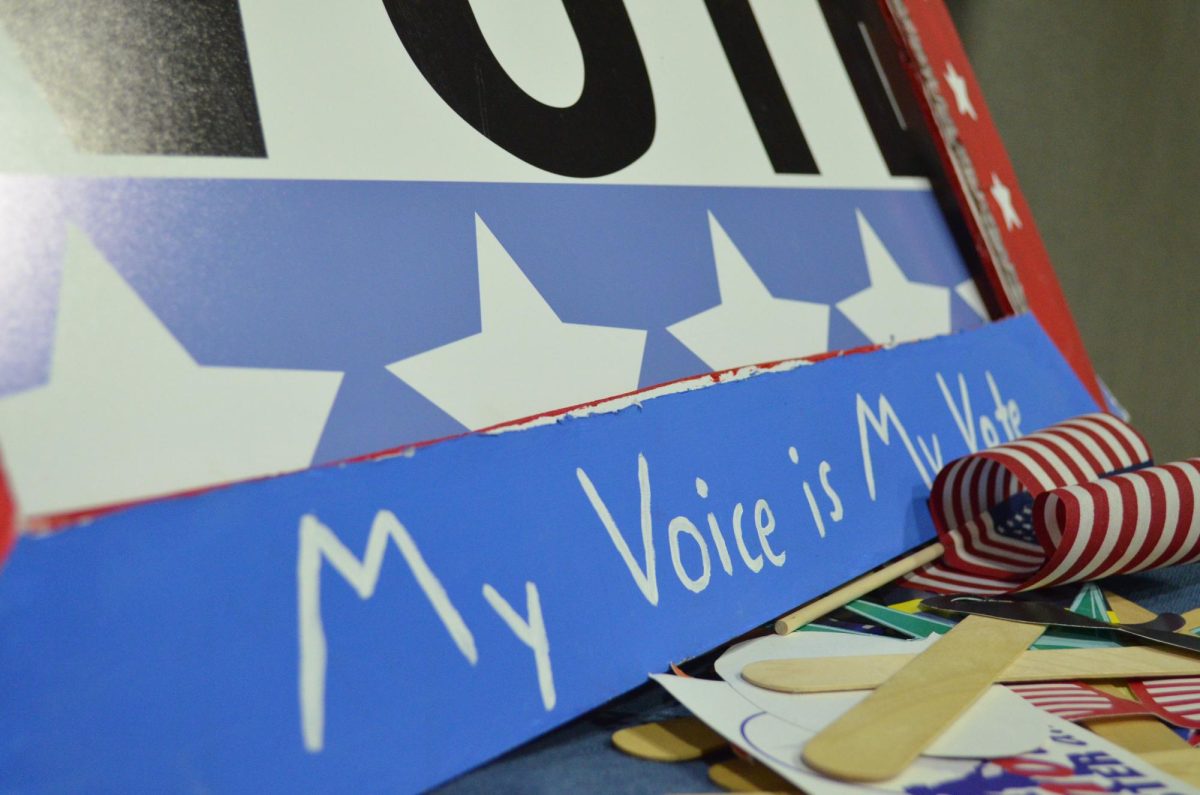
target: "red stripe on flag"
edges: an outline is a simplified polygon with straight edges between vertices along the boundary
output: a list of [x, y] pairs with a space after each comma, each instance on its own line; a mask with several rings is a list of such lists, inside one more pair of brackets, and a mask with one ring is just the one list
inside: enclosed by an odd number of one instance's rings
[[1056, 440], [1059, 444], [1072, 450], [1081, 458], [1085, 466], [1085, 475], [1081, 481], [1094, 479], [1112, 470], [1102, 466], [1099, 458], [1086, 446], [1082, 444], [1064, 428], [1060, 426], [1056, 426], [1043, 432], [1046, 437]]
[[1149, 536], [1147, 530], [1152, 512], [1149, 508], [1149, 503], [1144, 498], [1147, 493], [1141, 478], [1131, 475], [1112, 479], [1111, 484], [1118, 492], [1123, 507], [1121, 520], [1116, 542], [1101, 561], [1096, 564], [1089, 577], [1098, 579], [1129, 568], [1139, 553], [1149, 547]]
[[1135, 681], [1129, 683], [1130, 689], [1139, 700], [1154, 710], [1155, 714], [1172, 724], [1188, 729], [1200, 729], [1200, 678], [1187, 677], [1170, 679]]
[[1161, 541], [1164, 547], [1154, 567], [1170, 565], [1188, 552], [1184, 547], [1188, 529], [1191, 525], [1193, 504], [1192, 495], [1188, 493], [1189, 482], [1186, 476], [1177, 465], [1162, 466], [1164, 491], [1162, 504], [1153, 505], [1153, 509], [1164, 513], [1164, 527]]
[[1086, 415], [1077, 419], [1072, 423], [1077, 429], [1086, 434], [1103, 450], [1106, 456], [1112, 463], [1112, 470], [1121, 470], [1133, 465], [1133, 458], [1105, 425], [1094, 422], [1090, 415]]
[[1168, 469], [1161, 467], [1157, 467], [1139, 472], [1144, 479], [1149, 491], [1150, 519], [1149, 536], [1151, 540], [1144, 555], [1130, 567], [1132, 572], [1159, 566], [1170, 553], [1170, 536], [1167, 529], [1168, 522], [1175, 521], [1167, 507], [1168, 494], [1172, 487], [1172, 483]]
[[1093, 718], [1140, 714], [1155, 714], [1154, 708], [1137, 702], [1112, 696], [1082, 683], [1072, 682], [1007, 685], [1010, 689], [1035, 706], [1068, 720], [1081, 720]]
[[1145, 463], [1151, 459], [1149, 448], [1142, 436], [1128, 424], [1108, 414], [1102, 413], [1095, 413], [1087, 416], [1090, 421], [1096, 424], [1106, 426], [1112, 438], [1123, 447], [1131, 462], [1131, 466]]

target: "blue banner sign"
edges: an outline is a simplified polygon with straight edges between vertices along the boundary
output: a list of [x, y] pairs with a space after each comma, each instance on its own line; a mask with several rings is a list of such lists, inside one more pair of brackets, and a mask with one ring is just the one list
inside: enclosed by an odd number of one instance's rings
[[506, 432], [469, 435], [380, 460], [319, 469], [135, 507], [53, 535], [21, 539], [0, 579], [0, 789], [7, 791], [334, 791], [417, 790], [446, 780], [643, 682], [647, 674], [709, 649], [933, 537], [924, 501], [935, 472], [953, 458], [1096, 407], [1032, 317], [1020, 317], [961, 334], [634, 400]]

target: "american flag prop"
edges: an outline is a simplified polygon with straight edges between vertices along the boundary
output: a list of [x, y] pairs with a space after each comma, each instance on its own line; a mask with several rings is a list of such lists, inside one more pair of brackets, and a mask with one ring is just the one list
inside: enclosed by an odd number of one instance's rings
[[1200, 490], [1200, 458], [1153, 467], [1149, 447], [1135, 430], [1112, 415], [1097, 413], [1080, 416], [1018, 439], [953, 461], [940, 472], [933, 484], [929, 506], [945, 553], [941, 559], [908, 575], [907, 585], [934, 592], [997, 594], [1035, 589], [1200, 560], [1200, 519], [1195, 510]]
[[1157, 711], [1148, 705], [1110, 695], [1088, 685], [1076, 682], [1049, 682], [1009, 685], [1009, 689], [1015, 692], [1031, 704], [1066, 720], [1073, 721], [1136, 715], [1156, 715]]
[[1200, 677], [1184, 677], [1130, 682], [1129, 686], [1134, 695], [1142, 702], [1153, 709], [1156, 715], [1168, 722], [1186, 729], [1200, 730]]

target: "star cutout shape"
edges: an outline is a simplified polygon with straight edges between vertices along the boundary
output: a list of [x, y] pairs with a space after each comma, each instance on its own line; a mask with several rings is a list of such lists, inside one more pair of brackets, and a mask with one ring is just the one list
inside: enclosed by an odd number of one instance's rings
[[1022, 222], [1013, 205], [1011, 191], [999, 178], [997, 174], [993, 172], [990, 193], [1000, 210], [1007, 230], [1018, 229], [1022, 227]]
[[50, 377], [47, 384], [0, 400], [0, 442], [23, 514], [36, 515], [81, 509], [302, 468], [309, 466], [340, 383], [341, 373], [199, 365], [82, 232], [68, 226]]
[[637, 389], [646, 337], [645, 330], [563, 322], [477, 214], [475, 219], [481, 317], [481, 332], [387, 365], [387, 369], [468, 428], [477, 429]]
[[775, 297], [771, 294], [711, 212], [708, 218], [721, 303], [669, 326], [667, 330], [714, 370], [719, 370], [825, 352], [828, 346], [830, 308], [824, 304]]
[[971, 99], [965, 78], [959, 73], [951, 63], [947, 62], [944, 77], [954, 97], [958, 113], [970, 117], [974, 120], [978, 120], [977, 113]]
[[855, 212], [871, 285], [838, 303], [837, 307], [864, 334], [874, 343], [880, 344], [947, 334], [950, 330], [950, 292], [948, 288], [909, 281], [860, 210]]

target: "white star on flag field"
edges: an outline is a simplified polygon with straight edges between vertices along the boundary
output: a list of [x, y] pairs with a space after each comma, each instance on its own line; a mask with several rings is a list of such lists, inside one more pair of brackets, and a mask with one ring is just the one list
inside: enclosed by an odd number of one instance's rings
[[645, 330], [563, 322], [477, 214], [475, 220], [481, 318], [481, 332], [387, 365], [387, 369], [462, 424], [472, 430], [637, 389], [646, 335]]
[[65, 511], [308, 467], [343, 376], [337, 372], [200, 366], [81, 231], [68, 227], [50, 376], [47, 384], [0, 399], [0, 442], [22, 512], [31, 515]]
[[774, 297], [710, 211], [708, 218], [721, 303], [711, 308], [668, 326], [668, 330], [711, 368], [718, 370], [823, 352], [827, 349], [830, 308], [824, 304]]
[[909, 281], [863, 214], [857, 211], [858, 227], [871, 283], [868, 287], [839, 302], [836, 307], [853, 322], [856, 327], [873, 342], [879, 344], [946, 334], [950, 332], [950, 292], [948, 288]]

